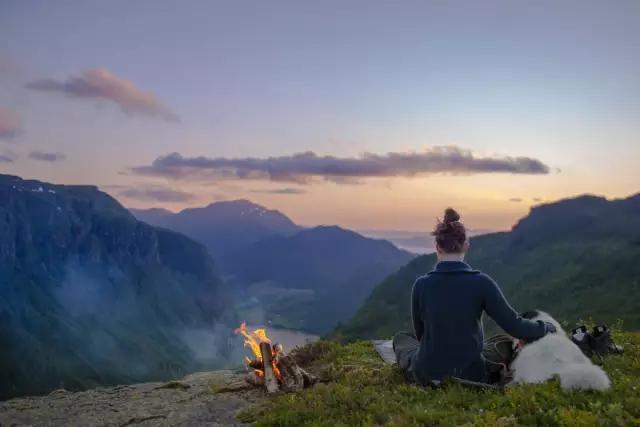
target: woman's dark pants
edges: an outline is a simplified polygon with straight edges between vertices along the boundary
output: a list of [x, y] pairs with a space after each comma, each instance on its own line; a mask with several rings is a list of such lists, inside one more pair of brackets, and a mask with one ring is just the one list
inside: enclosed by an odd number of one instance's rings
[[414, 335], [408, 332], [398, 332], [393, 338], [392, 342], [397, 362], [404, 374], [406, 379], [411, 382], [417, 382], [414, 376], [414, 373], [412, 367], [413, 358], [419, 347], [419, 342]]
[[[487, 368], [487, 375], [489, 383], [501, 383], [507, 381], [509, 373], [508, 367], [513, 357], [513, 339], [509, 335], [503, 334], [497, 334], [484, 341], [483, 356], [486, 362]], [[412, 365], [415, 353], [419, 350], [419, 342], [414, 335], [408, 332], [399, 332], [393, 338], [393, 347], [398, 365], [404, 373], [406, 379], [411, 382], [417, 382], [414, 375], [414, 370]]]

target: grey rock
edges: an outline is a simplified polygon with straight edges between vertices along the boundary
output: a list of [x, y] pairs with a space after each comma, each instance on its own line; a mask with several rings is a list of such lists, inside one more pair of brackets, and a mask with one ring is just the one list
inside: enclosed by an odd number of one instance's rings
[[56, 390], [45, 396], [17, 398], [0, 403], [0, 426], [136, 426], [198, 426], [243, 425], [236, 417], [239, 412], [264, 401], [267, 397], [262, 389], [249, 386], [244, 380], [244, 374], [234, 371], [217, 371], [194, 373], [178, 381], [136, 384], [96, 389], [74, 393], [63, 390]]

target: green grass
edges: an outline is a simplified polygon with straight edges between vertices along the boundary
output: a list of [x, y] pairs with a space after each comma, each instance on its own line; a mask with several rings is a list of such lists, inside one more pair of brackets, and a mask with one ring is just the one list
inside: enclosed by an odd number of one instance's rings
[[342, 346], [334, 342], [322, 341], [311, 345], [302, 350], [302, 357], [312, 361], [311, 366], [322, 370], [323, 383], [299, 393], [279, 395], [264, 406], [242, 413], [241, 420], [261, 426], [331, 426], [376, 425], [404, 426], [421, 425], [472, 425], [487, 426], [536, 425], [567, 426], [614, 425], [640, 425], [640, 334], [616, 334], [616, 341], [625, 346], [625, 354], [621, 356], [609, 356], [597, 362], [607, 371], [613, 383], [612, 389], [604, 393], [595, 392], [563, 391], [555, 379], [544, 384], [519, 386], [500, 391], [490, 391], [470, 389], [457, 384], [450, 384], [440, 389], [425, 388], [406, 383], [397, 367], [383, 364], [368, 342], [358, 342]]

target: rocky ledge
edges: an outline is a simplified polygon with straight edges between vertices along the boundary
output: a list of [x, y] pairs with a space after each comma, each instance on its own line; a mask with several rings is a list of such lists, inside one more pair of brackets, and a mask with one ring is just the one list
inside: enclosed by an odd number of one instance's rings
[[44, 396], [16, 398], [0, 403], [0, 426], [152, 426], [190, 426], [243, 425], [236, 417], [240, 411], [265, 400], [265, 395], [262, 390], [248, 387], [244, 380], [245, 374], [229, 370], [195, 373], [177, 381], [137, 384], [95, 389], [81, 392], [71, 392], [61, 389]]

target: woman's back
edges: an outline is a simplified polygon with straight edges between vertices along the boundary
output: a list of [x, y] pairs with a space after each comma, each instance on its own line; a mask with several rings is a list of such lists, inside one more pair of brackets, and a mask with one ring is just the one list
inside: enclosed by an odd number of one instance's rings
[[509, 306], [500, 290], [492, 279], [460, 261], [443, 261], [438, 263], [433, 271], [416, 281], [413, 289], [412, 302], [412, 316], [414, 329], [420, 344], [415, 360], [414, 369], [415, 376], [421, 383], [453, 376], [483, 382], [486, 378], [485, 364], [482, 358], [483, 340], [482, 313], [486, 310], [496, 321], [506, 331], [523, 338], [536, 338], [544, 334], [544, 325], [523, 319]]
[[482, 356], [483, 344], [482, 313], [486, 312], [508, 333], [517, 338], [526, 339], [535, 339], [544, 335], [548, 327], [542, 322], [534, 322], [520, 317], [508, 303], [496, 283], [488, 276], [472, 269], [462, 261], [469, 246], [465, 228], [458, 213], [449, 208], [445, 212], [444, 220], [438, 222], [434, 231], [437, 253], [439, 261], [434, 270], [415, 281], [411, 299], [412, 316], [415, 338], [405, 333], [398, 333], [394, 338], [394, 349], [400, 365], [410, 379], [424, 384], [450, 376], [477, 381], [485, 381], [487, 377], [485, 364]]

